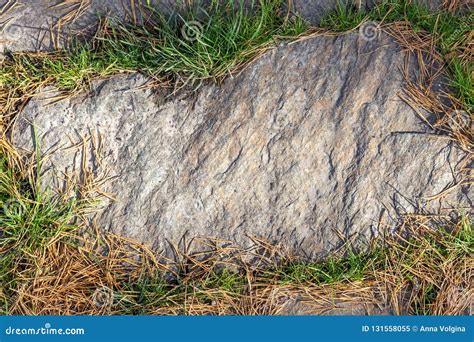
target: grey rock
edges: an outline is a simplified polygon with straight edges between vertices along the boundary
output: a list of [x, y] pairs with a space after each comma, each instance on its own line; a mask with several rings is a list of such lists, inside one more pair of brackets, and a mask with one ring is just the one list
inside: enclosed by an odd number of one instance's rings
[[[126, 0], [87, 0], [83, 1], [43, 0], [30, 0], [26, 1], [10, 0], [0, 0], [0, 22], [5, 24], [0, 26], [0, 52], [9, 51], [47, 51], [53, 49], [52, 32], [56, 33], [58, 29], [50, 30], [60, 19], [69, 14], [74, 18], [61, 27], [61, 39], [58, 44], [63, 45], [65, 41], [80, 33], [90, 33], [92, 27], [96, 25], [100, 16], [107, 16], [127, 21], [131, 21], [134, 15], [139, 18], [137, 4], [132, 11], [131, 2]], [[177, 2], [173, 0], [153, 0], [151, 3], [164, 13], [170, 12]], [[141, 1], [134, 1], [135, 5]]]
[[[285, 302], [285, 303], [278, 312], [279, 315], [288, 316], [301, 316], [316, 315], [339, 316], [347, 315], [354, 316], [379, 315], [378, 316], [394, 315], [396, 314], [389, 306], [382, 303], [378, 303], [374, 304], [372, 298], [362, 298], [366, 301], [364, 303], [360, 298], [358, 302], [353, 300], [345, 302], [339, 300], [328, 301], [328, 300], [320, 302], [314, 300], [314, 298], [306, 298], [306, 300], [299, 298], [293, 298]], [[325, 294], [326, 298], [330, 298], [335, 294]]]
[[[28, 150], [33, 150], [31, 123], [36, 125], [42, 152], [50, 154], [44, 165], [47, 175], [44, 180], [50, 187], [62, 185], [63, 174], [81, 169], [82, 149], [67, 148], [88, 135], [101, 136], [104, 162], [117, 179], [107, 184], [104, 190], [115, 193], [116, 201], [103, 203], [105, 208], [97, 214], [98, 227], [148, 243], [156, 250], [167, 250], [167, 241], [176, 242], [184, 235], [224, 238], [247, 246], [247, 234], [287, 243], [300, 253], [312, 256], [332, 250], [341, 243], [340, 236], [368, 239], [395, 227], [400, 213], [422, 210], [439, 210], [440, 202], [426, 199], [443, 191], [455, 181], [457, 167], [464, 154], [445, 140], [433, 136], [410, 107], [398, 97], [404, 83], [401, 71], [405, 60], [403, 51], [385, 33], [370, 42], [356, 32], [338, 37], [320, 36], [281, 46], [267, 53], [237, 76], [228, 79], [219, 85], [204, 85], [193, 94], [166, 97], [141, 86], [148, 80], [139, 74], [123, 75], [96, 83], [91, 93], [48, 105], [47, 94], [31, 100], [17, 120], [12, 136], [15, 146]], [[463, 198], [472, 194], [469, 189], [464, 194], [455, 190], [441, 203], [444, 208], [458, 205]], [[86, 159], [90, 168], [98, 172], [98, 163], [91, 152]]]

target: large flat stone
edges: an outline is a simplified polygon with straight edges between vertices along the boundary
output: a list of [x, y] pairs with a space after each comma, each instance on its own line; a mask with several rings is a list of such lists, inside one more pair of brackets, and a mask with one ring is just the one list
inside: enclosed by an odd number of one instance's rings
[[[321, 36], [280, 47], [266, 54], [236, 77], [228, 79], [220, 85], [204, 85], [194, 94], [167, 98], [141, 86], [147, 79], [139, 74], [118, 76], [95, 84], [93, 92], [50, 105], [45, 95], [31, 100], [18, 119], [13, 132], [13, 140], [16, 146], [32, 151], [31, 121], [38, 127], [42, 152], [53, 151], [44, 166], [48, 170], [45, 182], [54, 179], [60, 186], [63, 173], [80, 169], [81, 149], [58, 150], [91, 135], [101, 136], [105, 160], [116, 179], [104, 189], [115, 193], [116, 201], [105, 204], [105, 209], [97, 214], [97, 223], [104, 229], [143, 241], [158, 249], [167, 249], [167, 240], [176, 242], [186, 233], [227, 239], [246, 245], [246, 234], [283, 241], [310, 255], [329, 251], [341, 242], [339, 235], [367, 239], [395, 226], [400, 213], [457, 206], [462, 199], [472, 195], [471, 189], [457, 189], [441, 203], [426, 199], [441, 192], [454, 182], [457, 165], [464, 154], [446, 141], [431, 135], [414, 111], [398, 97], [403, 85], [402, 69], [405, 55], [392, 39], [385, 35], [367, 42], [357, 32], [337, 37]], [[88, 164], [93, 170], [98, 162], [88, 153]]]

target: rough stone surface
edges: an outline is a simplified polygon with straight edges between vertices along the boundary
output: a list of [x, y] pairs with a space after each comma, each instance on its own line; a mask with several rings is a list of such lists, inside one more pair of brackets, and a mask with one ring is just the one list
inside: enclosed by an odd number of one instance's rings
[[[186, 233], [227, 239], [246, 245], [246, 234], [285, 242], [309, 255], [331, 250], [341, 241], [336, 231], [347, 237], [356, 236], [368, 238], [395, 224], [398, 212], [413, 211], [414, 207], [436, 210], [440, 204], [425, 199], [442, 191], [454, 181], [454, 174], [462, 153], [444, 140], [430, 135], [413, 110], [398, 97], [404, 81], [400, 71], [405, 60], [402, 50], [387, 36], [368, 42], [356, 33], [335, 37], [317, 37], [277, 48], [266, 54], [236, 77], [228, 79], [220, 85], [204, 85], [194, 94], [166, 98], [140, 86], [147, 80], [138, 74], [118, 77], [97, 83], [91, 95], [81, 96], [50, 105], [44, 97], [30, 101], [17, 121], [13, 133], [13, 141], [19, 147], [32, 150], [31, 121], [37, 126], [42, 152], [52, 152], [45, 167], [58, 175], [80, 169], [81, 150], [70, 149], [58, 151], [80, 141], [80, 136], [101, 135], [105, 163], [117, 179], [105, 187], [117, 197], [98, 214], [97, 221], [102, 228], [146, 242], [156, 249], [166, 249], [167, 240], [176, 242]], [[459, 204], [461, 198], [473, 194], [464, 188], [464, 193], [454, 192], [443, 202], [443, 208]], [[97, 161], [88, 154], [91, 167], [97, 166]]]
[[[357, 302], [352, 301], [347, 303], [334, 301], [334, 302], [329, 301], [321, 303], [315, 303], [314, 298], [307, 298], [306, 301], [297, 298], [288, 300], [283, 306], [281, 310], [278, 314], [285, 316], [301, 316], [316, 315], [339, 316], [347, 315], [356, 316], [375, 315], [380, 316], [393, 315], [397, 314], [386, 305], [382, 304], [374, 304], [369, 300], [367, 298], [365, 303], [361, 301]], [[332, 296], [328, 295], [329, 299]]]
[[[108, 16], [125, 20], [132, 20], [133, 14], [130, 1], [122, 0], [78, 0], [74, 1], [54, 0], [30, 0], [26, 1], [10, 0], [0, 0], [0, 22], [5, 24], [0, 26], [0, 52], [9, 51], [32, 51], [49, 50], [53, 48], [50, 28], [58, 23], [59, 19], [69, 14], [74, 15], [75, 19], [67, 22], [67, 25], [62, 26], [62, 36], [66, 38], [88, 30], [97, 23], [99, 16]], [[173, 0], [155, 0], [151, 2], [165, 13], [170, 11], [177, 2]], [[137, 9], [134, 9], [136, 15]]]
[[[53, 0], [30, 0], [26, 1], [10, 0], [0, 0], [0, 53], [7, 51], [29, 51], [48, 50], [52, 49], [50, 27], [56, 24], [60, 18], [67, 14], [80, 9], [78, 17], [67, 25], [62, 26], [63, 36], [67, 37], [78, 31], [91, 28], [97, 21], [98, 15], [105, 15], [122, 18], [124, 20], [129, 20], [133, 17], [131, 9], [131, 2], [127, 0], [82, 0], [85, 5], [89, 2], [89, 6], [79, 7], [81, 0], [73, 1]], [[303, 17], [313, 24], [317, 24], [323, 15], [335, 8], [339, 0], [320, 0], [316, 1], [298, 0], [292, 0], [294, 12]], [[165, 13], [170, 12], [181, 2], [173, 0], [153, 0], [152, 3]], [[374, 0], [357, 0], [352, 3], [368, 8], [374, 5]], [[432, 9], [436, 9], [442, 4], [442, 0], [419, 0], [428, 4]], [[472, 4], [471, 0], [464, 1]], [[140, 2], [136, 0], [135, 4]]]

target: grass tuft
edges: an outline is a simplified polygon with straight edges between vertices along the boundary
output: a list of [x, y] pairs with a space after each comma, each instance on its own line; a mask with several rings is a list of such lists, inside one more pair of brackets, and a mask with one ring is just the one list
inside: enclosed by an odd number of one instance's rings
[[38, 189], [37, 176], [32, 169], [25, 170], [19, 157], [8, 143], [2, 139], [0, 146], [0, 269], [0, 281], [3, 289], [0, 293], [0, 304], [6, 305], [9, 297], [13, 295], [12, 290], [18, 282], [15, 272], [21, 272], [24, 276], [30, 272], [25, 265], [36, 265], [36, 254], [44, 252], [48, 245], [56, 243], [69, 233], [75, 230], [76, 226], [71, 221], [77, 213], [76, 201], [62, 201], [61, 199], [49, 196]]
[[308, 27], [301, 19], [285, 17], [281, 12], [282, 1], [276, 0], [259, 2], [246, 9], [242, 1], [236, 6], [235, 1], [212, 1], [210, 7], [202, 11], [189, 10], [177, 15], [166, 18], [151, 9], [151, 15], [144, 26], [128, 25], [114, 22], [111, 27], [107, 27], [100, 39], [99, 49], [108, 63], [126, 69], [136, 69], [151, 75], [164, 74], [177, 74], [192, 80], [206, 78], [221, 79], [257, 56], [274, 44], [276, 37], [294, 37], [306, 31]]

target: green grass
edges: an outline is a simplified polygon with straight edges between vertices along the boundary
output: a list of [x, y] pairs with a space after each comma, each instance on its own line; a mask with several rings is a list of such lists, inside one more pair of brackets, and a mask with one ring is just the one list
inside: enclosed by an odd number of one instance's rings
[[141, 274], [139, 278], [131, 280], [123, 284], [119, 293], [117, 305], [120, 307], [120, 311], [126, 314], [142, 315], [147, 313], [147, 307], [162, 307], [173, 304], [173, 301], [180, 292], [182, 292], [181, 287], [177, 284], [173, 284], [165, 281], [160, 273], [154, 274]]
[[433, 13], [425, 6], [414, 1], [406, 0], [385, 0], [372, 9], [368, 11], [358, 9], [354, 6], [339, 5], [334, 11], [328, 14], [322, 19], [321, 26], [337, 32], [345, 32], [355, 28], [366, 21], [377, 21], [385, 24], [400, 21], [408, 21], [415, 32], [426, 32], [434, 36], [439, 53], [445, 58], [450, 79], [450, 85], [455, 89], [457, 97], [468, 111], [474, 111], [474, 67], [471, 60], [458, 58], [460, 54], [467, 53], [469, 35], [474, 29], [474, 13], [450, 13], [443, 11]]
[[288, 18], [281, 13], [282, 0], [265, 0], [254, 4], [252, 8], [246, 9], [243, 4], [235, 6], [235, 1], [228, 1], [223, 4], [215, 1], [205, 10], [188, 9], [175, 16], [165, 17], [149, 7], [147, 25], [127, 25], [113, 20], [100, 32], [92, 42], [85, 40], [74, 42], [69, 50], [47, 54], [34, 55], [30, 54], [13, 55], [13, 59], [3, 67], [0, 73], [0, 86], [23, 89], [30, 92], [33, 84], [43, 85], [50, 84], [64, 90], [77, 90], [87, 85], [92, 78], [105, 76], [122, 71], [138, 71], [156, 77], [172, 77], [192, 81], [205, 78], [221, 79], [243, 65], [274, 44], [279, 37], [294, 37], [306, 31], [308, 26], [304, 21], [296, 17]]
[[140, 277], [121, 284], [117, 301], [118, 310], [120, 314], [151, 314], [151, 309], [177, 305], [184, 305], [187, 299], [187, 295], [192, 294], [194, 300], [198, 301], [204, 304], [211, 304], [217, 298], [222, 298], [224, 296], [239, 298], [237, 297], [244, 292], [245, 286], [245, 278], [243, 274], [223, 269], [219, 271], [215, 270], [208, 272], [202, 277], [186, 279], [177, 279], [173, 281], [166, 281], [160, 272], [153, 274], [141, 274]]
[[343, 32], [351, 30], [355, 28], [367, 19], [367, 15], [364, 11], [360, 10], [355, 6], [344, 4], [338, 3], [335, 9], [327, 14], [321, 19], [320, 26], [336, 32]]
[[357, 253], [351, 250], [343, 257], [330, 257], [320, 262], [314, 263], [296, 263], [287, 265], [278, 272], [281, 282], [285, 284], [305, 283], [322, 284], [327, 284], [345, 281], [352, 281], [363, 280], [367, 274], [379, 260], [383, 255], [378, 253], [377, 248], [369, 253]]
[[17, 279], [15, 273], [21, 271], [24, 277], [28, 272], [23, 266], [36, 262], [35, 254], [42, 251], [49, 244], [63, 238], [66, 233], [75, 231], [78, 227], [72, 223], [80, 208], [75, 200], [65, 201], [40, 190], [39, 166], [34, 174], [19, 169], [11, 159], [7, 158], [5, 153], [0, 153], [0, 160], [0, 282], [2, 289], [0, 293], [0, 307], [7, 307], [7, 298], [13, 294], [10, 290], [15, 288]]
[[254, 57], [271, 45], [278, 36], [296, 36], [306, 31], [308, 27], [300, 18], [286, 18], [280, 13], [282, 1], [276, 0], [258, 2], [251, 10], [245, 9], [242, 3], [236, 8], [234, 0], [223, 4], [213, 1], [210, 7], [201, 13], [194, 11], [189, 11], [174, 17], [166, 18], [155, 12], [152, 20], [145, 27], [125, 25], [117, 22], [110, 31], [101, 41], [101, 49], [105, 59], [111, 64], [128, 69], [137, 69], [150, 74], [178, 74], [190, 79], [209, 78], [221, 78]]
[[35, 249], [44, 247], [46, 244], [64, 231], [72, 230], [73, 226], [69, 225], [75, 206], [74, 202], [63, 204], [60, 200], [44, 195], [39, 195], [31, 189], [23, 186], [21, 182], [14, 179], [10, 170], [0, 169], [0, 199], [2, 206], [0, 209], [0, 225], [2, 228], [2, 238], [0, 242], [0, 248], [10, 244], [16, 251], [28, 253]]

